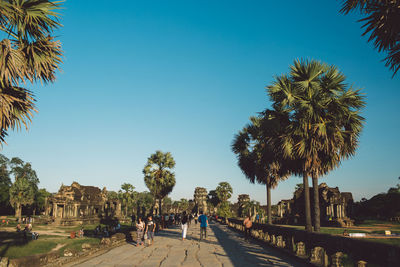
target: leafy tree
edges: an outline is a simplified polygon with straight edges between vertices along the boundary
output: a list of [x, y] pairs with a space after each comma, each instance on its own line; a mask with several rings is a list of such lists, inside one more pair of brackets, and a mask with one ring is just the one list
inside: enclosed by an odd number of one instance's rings
[[179, 202], [179, 209], [182, 213], [182, 211], [187, 211], [189, 207], [189, 203], [187, 199], [183, 198], [181, 198]]
[[2, 0], [0, 3], [0, 31], [2, 31], [6, 38], [0, 41], [0, 143], [4, 142], [4, 139], [9, 129], [21, 128], [22, 125], [27, 128], [32, 116], [35, 111], [35, 101], [33, 93], [25, 88], [20, 87], [21, 83], [29, 82], [33, 83], [38, 81], [46, 83], [55, 81], [55, 73], [61, 63], [62, 52], [60, 42], [54, 39], [51, 35], [53, 30], [61, 26], [58, 20], [59, 15], [56, 11], [61, 8], [61, 1], [53, 2], [46, 0]]
[[148, 159], [147, 163], [143, 170], [144, 176], [144, 180], [146, 185], [155, 198], [159, 200], [159, 213], [161, 216], [161, 207], [162, 199], [170, 193], [175, 185], [175, 174], [171, 171], [175, 166], [175, 162], [170, 152], [164, 153], [160, 151], [156, 151], [156, 153], [151, 155]]
[[37, 176], [36, 171], [32, 169], [31, 163], [26, 163], [19, 158], [15, 157], [11, 159], [10, 164], [11, 168], [10, 173], [14, 175], [15, 181], [10, 188], [10, 202], [14, 208], [16, 217], [21, 218], [22, 206], [30, 205], [34, 203], [36, 192], [37, 194], [39, 180]]
[[237, 154], [239, 167], [251, 183], [266, 184], [267, 198], [268, 224], [272, 224], [271, 197], [271, 188], [275, 188], [279, 181], [286, 179], [294, 168], [288, 168], [289, 160], [284, 158], [279, 142], [281, 136], [288, 123], [288, 114], [282, 113], [272, 110], [266, 110], [258, 117], [250, 117], [251, 123], [244, 127], [235, 137], [232, 146], [233, 153]]
[[369, 34], [368, 42], [373, 42], [375, 47], [379, 52], [384, 51], [388, 53], [388, 56], [384, 59], [386, 62], [385, 66], [390, 68], [394, 77], [400, 67], [400, 8], [400, 0], [345, 0], [341, 12], [342, 13], [347, 14], [355, 10], [359, 10], [364, 17], [359, 21], [365, 24], [362, 26], [365, 30], [362, 35], [364, 36]]
[[228, 201], [222, 201], [217, 211], [217, 215], [220, 217], [223, 217], [228, 218], [232, 216], [232, 214], [230, 206]]
[[231, 196], [233, 192], [231, 185], [227, 182], [220, 182], [215, 191], [219, 199], [223, 202], [227, 201]]
[[14, 182], [10, 188], [10, 202], [13, 207], [14, 207], [15, 211], [15, 216], [20, 220], [21, 220], [22, 210], [22, 206], [26, 205], [30, 205], [34, 203], [35, 196], [35, 192], [31, 182], [25, 177], [23, 177], [18, 179]]
[[345, 82], [345, 77], [336, 67], [315, 61], [296, 60], [291, 68], [290, 74], [277, 77], [272, 85], [268, 87], [268, 92], [273, 102], [274, 108], [290, 114], [290, 123], [281, 139], [284, 153], [297, 161], [301, 168], [300, 172], [303, 176], [303, 183], [306, 212], [306, 229], [311, 232], [310, 206], [308, 186], [308, 177], [312, 177], [314, 197], [314, 225], [315, 231], [320, 231], [320, 210], [319, 201], [318, 178], [324, 175], [339, 165], [341, 161], [355, 154], [364, 120], [360, 115], [360, 111], [366, 105], [360, 91], [347, 86]]
[[135, 187], [132, 185], [128, 183], [125, 183], [121, 185], [121, 190], [119, 190], [119, 199], [121, 200], [124, 207], [125, 212], [125, 216], [128, 216], [128, 208], [130, 208], [134, 205], [135, 197], [134, 191]]
[[51, 193], [46, 190], [47, 189], [42, 188], [37, 191], [35, 195], [34, 206], [34, 210], [39, 212], [44, 211], [46, 204], [46, 198], [52, 195]]
[[147, 215], [145, 214], [151, 210], [152, 210], [154, 203], [155, 200], [153, 196], [150, 192], [145, 191], [143, 192], [137, 193], [136, 199], [137, 199], [136, 203], [137, 209], [137, 213], [138, 217]]
[[9, 197], [9, 192], [12, 182], [11, 184], [10, 174], [8, 169], [9, 159], [3, 155], [0, 154], [0, 208], [1, 206], [0, 211], [2, 213], [7, 213], [8, 209], [9, 206], [10, 208]]
[[252, 200], [254, 201], [249, 201], [244, 204], [243, 210], [243, 214], [248, 215], [254, 219], [257, 213], [259, 213], [261, 216], [263, 212], [260, 206], [260, 203], [256, 201]]
[[221, 199], [218, 196], [216, 192], [216, 190], [210, 190], [210, 191], [207, 196], [207, 198], [208, 202], [212, 204], [215, 208], [216, 207], [221, 203]]

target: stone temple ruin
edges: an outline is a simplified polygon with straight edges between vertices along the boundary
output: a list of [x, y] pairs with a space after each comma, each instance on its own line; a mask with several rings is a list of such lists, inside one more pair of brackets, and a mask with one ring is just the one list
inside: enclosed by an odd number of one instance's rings
[[[350, 219], [353, 213], [353, 200], [352, 193], [348, 192], [340, 192], [338, 187], [332, 188], [325, 183], [321, 183], [319, 186], [319, 195], [321, 218], [321, 223], [325, 225], [340, 226], [344, 227], [353, 225], [354, 220]], [[282, 223], [293, 223], [295, 224], [304, 222], [304, 199], [303, 188], [299, 188], [294, 193], [293, 199], [287, 200], [281, 200], [277, 205], [277, 215]], [[313, 195], [312, 188], [310, 188], [310, 195], [311, 207], [313, 207]], [[313, 213], [313, 208], [311, 208], [311, 212]]]
[[87, 223], [96, 223], [103, 219], [112, 218], [116, 217], [117, 218], [121, 217], [121, 203], [117, 200], [109, 200], [107, 197], [107, 191], [104, 187], [102, 191], [98, 187], [90, 186], [83, 186], [76, 182], [74, 182], [69, 186], [62, 185], [57, 193], [47, 198], [46, 203], [45, 214], [49, 219], [55, 223], [63, 225], [71, 225]]
[[199, 211], [207, 212], [207, 190], [204, 188], [200, 187], [196, 187], [195, 190], [194, 194], [194, 198], [195, 204], [197, 208], [197, 213], [201, 212]]

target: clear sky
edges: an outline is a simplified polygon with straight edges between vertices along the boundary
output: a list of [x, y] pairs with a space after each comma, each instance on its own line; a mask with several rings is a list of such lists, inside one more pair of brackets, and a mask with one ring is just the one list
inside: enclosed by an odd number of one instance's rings
[[[264, 87], [272, 82], [274, 76], [285, 73], [296, 58], [317, 59], [337, 66], [347, 77], [349, 84], [362, 88], [367, 97], [367, 106], [363, 114], [367, 119], [356, 156], [342, 163], [340, 168], [320, 180], [331, 186], [339, 186], [341, 191], [351, 191], [356, 200], [382, 192], [395, 185], [400, 174], [399, 140], [400, 120], [400, 73], [392, 79], [392, 74], [381, 61], [385, 55], [378, 53], [361, 33], [358, 14], [346, 16], [339, 13], [341, 1], [185, 1], [67, 0], [62, 11], [62, 28], [57, 33], [65, 51], [64, 63], [55, 83], [45, 86], [39, 84], [28, 87], [36, 93], [38, 110], [28, 131], [10, 132], [1, 153], [9, 157], [17, 156], [32, 164], [40, 179], [40, 185], [55, 193], [61, 184], [81, 183], [117, 191], [124, 182], [132, 183], [139, 191], [145, 190], [142, 171], [148, 156], [158, 150], [171, 152], [176, 161], [176, 185], [170, 196], [174, 199], [193, 197], [194, 188], [199, 185], [212, 191], [220, 181], [227, 181], [232, 185], [234, 193], [231, 201], [237, 202], [237, 194], [248, 193], [252, 199], [266, 203], [265, 186], [250, 184], [237, 166], [235, 157], [230, 148], [233, 137], [248, 121], [249, 117], [270, 106]], [[272, 191], [273, 204], [282, 199], [291, 198], [296, 184], [302, 182], [300, 178], [292, 177]]]

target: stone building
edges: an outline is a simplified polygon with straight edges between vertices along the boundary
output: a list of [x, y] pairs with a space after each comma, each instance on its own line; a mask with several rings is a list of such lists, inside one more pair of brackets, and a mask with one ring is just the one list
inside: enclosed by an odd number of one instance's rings
[[[325, 183], [321, 183], [319, 186], [319, 196], [321, 219], [321, 224], [328, 225], [349, 226], [353, 224], [353, 220], [351, 218], [353, 211], [353, 198], [351, 192], [340, 192], [338, 187], [332, 188]], [[303, 188], [301, 187], [295, 191], [293, 199], [289, 200], [281, 200], [277, 205], [278, 212], [277, 217], [281, 218], [280, 222], [293, 223], [303, 223], [305, 218], [304, 213], [304, 199]], [[311, 187], [310, 189], [310, 204], [312, 216], [313, 216], [313, 192]]]
[[194, 193], [194, 201], [197, 208], [197, 213], [199, 213], [201, 211], [207, 212], [207, 190], [204, 188], [200, 187], [196, 187]]
[[98, 222], [103, 218], [121, 217], [121, 203], [117, 200], [111, 200], [107, 199], [107, 191], [104, 187], [102, 191], [98, 187], [90, 186], [83, 186], [76, 182], [74, 182], [69, 186], [62, 185], [57, 193], [47, 198], [46, 201], [45, 215], [49, 216], [54, 222], [64, 225], [70, 225], [82, 223], [94, 223]]

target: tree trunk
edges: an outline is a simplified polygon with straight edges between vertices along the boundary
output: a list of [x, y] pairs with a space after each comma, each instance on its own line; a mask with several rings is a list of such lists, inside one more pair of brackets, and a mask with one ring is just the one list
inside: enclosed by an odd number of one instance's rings
[[271, 202], [271, 189], [269, 185], [268, 187], [268, 182], [266, 186], [267, 190], [267, 216], [268, 218], [267, 222], [268, 224], [272, 224], [272, 219]]
[[162, 211], [161, 207], [162, 201], [162, 200], [163, 199], [159, 198], [159, 214], [161, 217]]
[[303, 177], [303, 189], [305, 205], [305, 213], [306, 221], [305, 230], [309, 232], [312, 232], [311, 211], [310, 213], [310, 200], [309, 187], [308, 178], [307, 174], [304, 174]]
[[314, 231], [316, 232], [320, 232], [320, 211], [319, 196], [318, 179], [313, 173], [312, 178], [313, 187], [314, 203]]
[[18, 218], [18, 222], [21, 222], [22, 212], [22, 207], [20, 203], [17, 203], [15, 209], [15, 217]]

